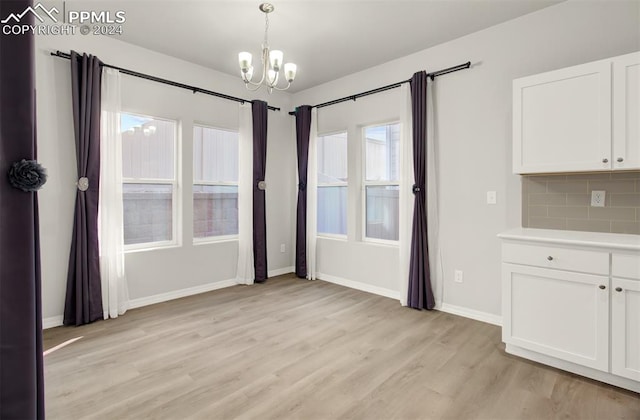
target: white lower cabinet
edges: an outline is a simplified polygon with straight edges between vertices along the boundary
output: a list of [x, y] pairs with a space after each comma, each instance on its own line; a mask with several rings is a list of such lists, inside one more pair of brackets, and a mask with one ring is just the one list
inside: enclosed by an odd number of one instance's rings
[[623, 279], [613, 277], [612, 282], [612, 300], [611, 325], [612, 373], [640, 382], [640, 280]]
[[562, 233], [535, 229], [518, 229], [499, 235], [503, 240], [502, 275], [503, 290], [502, 303], [503, 325], [502, 335], [507, 352], [635, 391], [640, 393], [640, 236], [573, 232]]
[[521, 347], [546, 354], [554, 357], [600, 370], [608, 371], [609, 356], [608, 352], [609, 298], [608, 277], [511, 264], [503, 264], [503, 276], [506, 307], [504, 313], [509, 315], [503, 317], [503, 340]]

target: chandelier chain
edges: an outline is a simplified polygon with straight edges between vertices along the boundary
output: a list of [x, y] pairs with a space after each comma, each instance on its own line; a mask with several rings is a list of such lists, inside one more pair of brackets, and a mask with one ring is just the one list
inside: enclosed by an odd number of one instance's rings
[[269, 24], [268, 13], [265, 13], [265, 23], [264, 42], [263, 49], [266, 47], [268, 47], [268, 32]]

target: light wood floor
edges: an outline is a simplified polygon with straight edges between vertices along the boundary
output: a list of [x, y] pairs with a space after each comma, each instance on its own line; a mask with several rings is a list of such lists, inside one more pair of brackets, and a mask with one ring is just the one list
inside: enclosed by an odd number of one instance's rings
[[505, 354], [498, 327], [436, 311], [422, 312], [401, 307], [397, 301], [320, 281], [310, 282], [289, 275], [271, 279], [264, 285], [234, 287], [129, 311], [126, 316], [81, 327], [62, 327], [44, 331], [46, 349], [77, 336], [84, 338], [45, 357], [46, 409], [48, 419], [198, 418], [311, 419], [438, 419], [554, 419], [640, 419], [640, 395]]

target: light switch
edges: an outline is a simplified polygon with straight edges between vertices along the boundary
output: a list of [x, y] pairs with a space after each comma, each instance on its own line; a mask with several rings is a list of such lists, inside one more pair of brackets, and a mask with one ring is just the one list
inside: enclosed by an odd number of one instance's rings
[[496, 191], [488, 191], [487, 194], [487, 204], [496, 204], [497, 200], [497, 195]]

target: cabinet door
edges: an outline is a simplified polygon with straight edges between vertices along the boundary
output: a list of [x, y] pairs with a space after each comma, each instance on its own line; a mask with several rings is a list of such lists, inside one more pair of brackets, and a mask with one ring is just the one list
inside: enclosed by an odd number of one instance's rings
[[515, 80], [513, 84], [513, 173], [538, 173], [611, 170], [611, 61], [600, 61]]
[[603, 371], [609, 371], [609, 302], [608, 277], [503, 263], [503, 342], [512, 344], [547, 355]]
[[614, 169], [640, 169], [640, 53], [634, 53], [615, 58], [613, 62], [613, 151], [612, 159]]
[[640, 382], [640, 281], [612, 278], [612, 331], [611, 335], [612, 343], [612, 373], [635, 380]]

